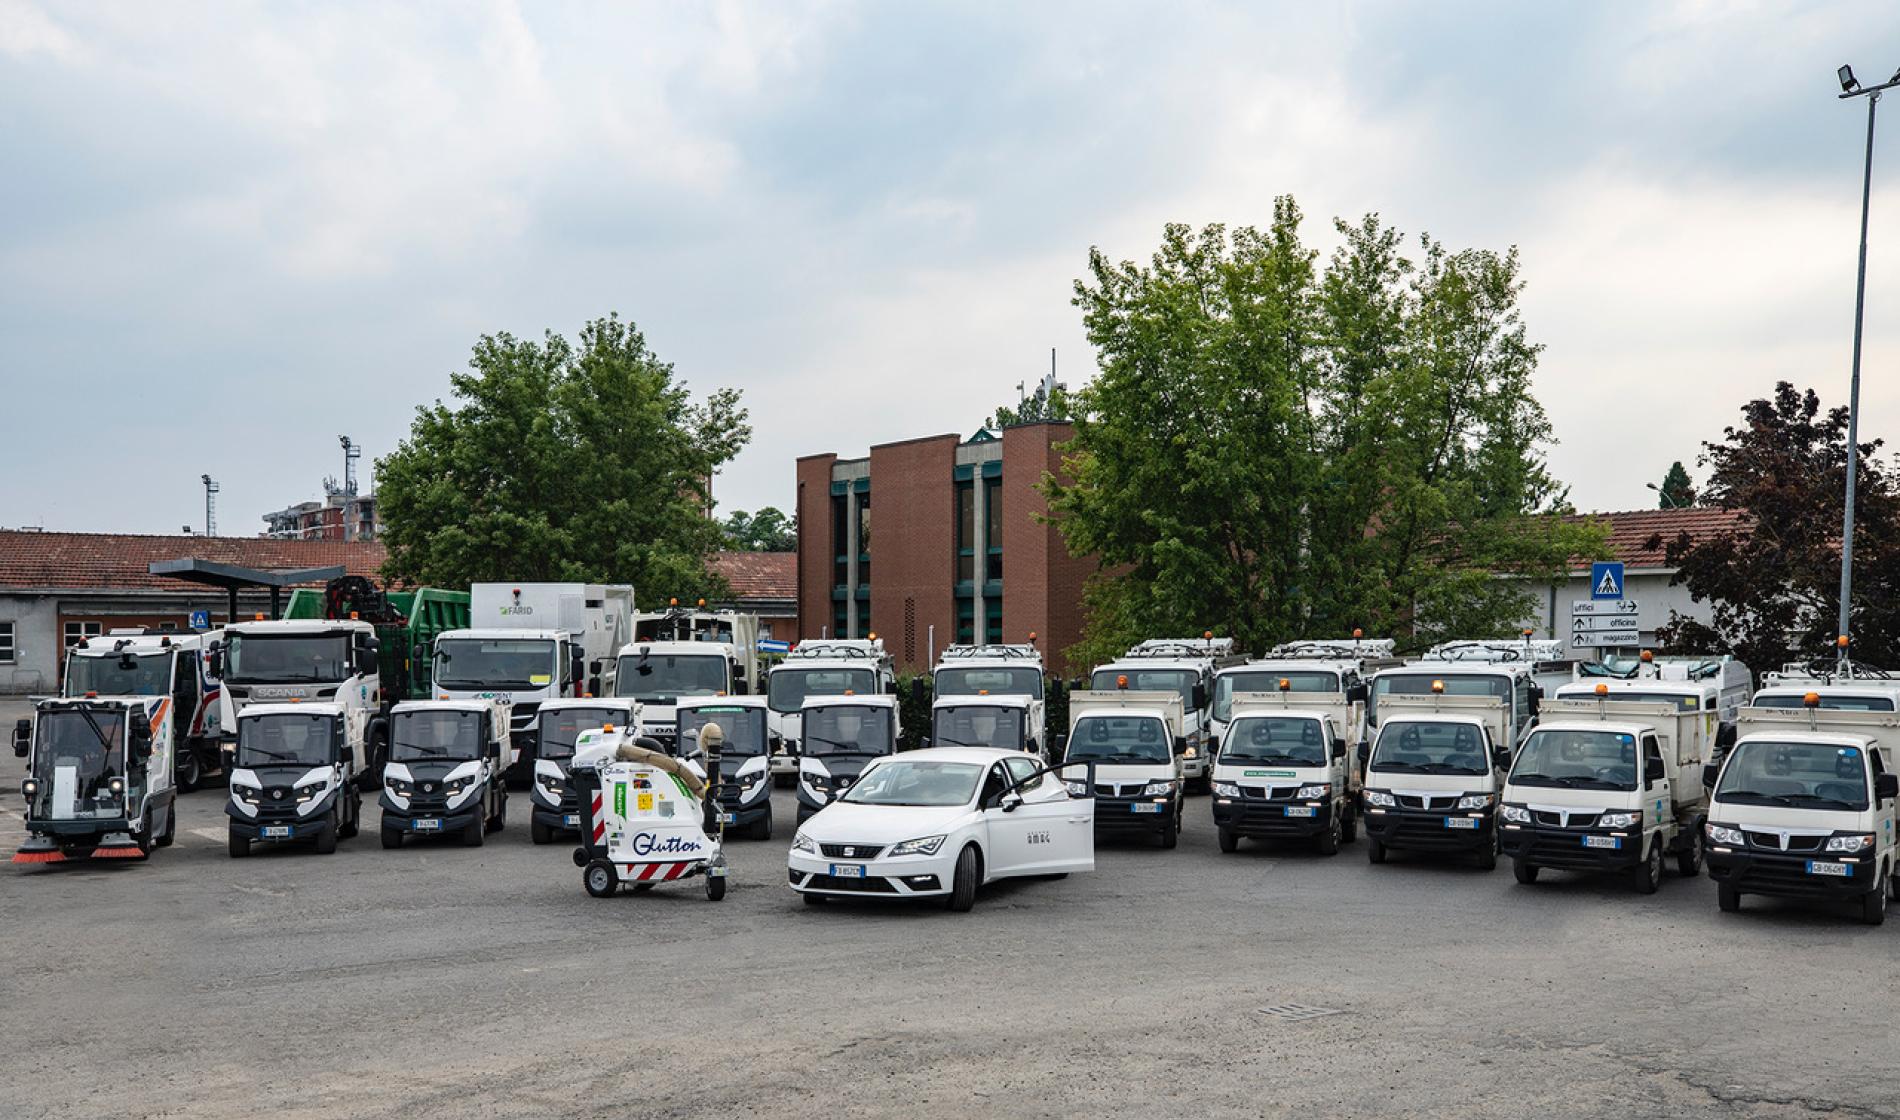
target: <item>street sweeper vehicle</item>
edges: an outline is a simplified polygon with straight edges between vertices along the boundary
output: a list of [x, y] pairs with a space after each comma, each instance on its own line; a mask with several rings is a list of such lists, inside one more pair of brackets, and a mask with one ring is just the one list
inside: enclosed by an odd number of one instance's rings
[[[657, 740], [637, 735], [637, 728], [611, 727], [582, 733], [571, 770], [581, 808], [581, 842], [574, 852], [574, 863], [581, 868], [583, 887], [593, 898], [611, 897], [625, 884], [638, 893], [659, 884], [703, 876], [707, 900], [720, 901], [726, 893], [727, 864], [723, 855], [723, 829], [707, 832], [705, 801], [716, 796], [693, 763], [667, 754]], [[717, 782], [721, 740], [717, 723], [707, 724], [697, 736]]]
[[41, 700], [34, 718], [15, 725], [14, 754], [27, 760], [27, 776], [21, 783], [28, 839], [12, 862], [19, 864], [52, 863], [91, 858], [144, 859], [153, 849], [171, 845], [175, 828], [171, 717], [172, 701], [167, 697], [84, 697]]

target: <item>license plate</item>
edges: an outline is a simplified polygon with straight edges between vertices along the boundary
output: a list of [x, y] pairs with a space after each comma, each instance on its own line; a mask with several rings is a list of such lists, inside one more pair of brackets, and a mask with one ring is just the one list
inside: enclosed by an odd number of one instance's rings
[[563, 822], [566, 827], [574, 828], [578, 828], [580, 824], [579, 814], [566, 814], [563, 818]]
[[842, 878], [861, 879], [865, 877], [865, 868], [861, 865], [842, 865], [832, 864], [829, 868], [829, 874], [835, 878]]
[[1582, 840], [1582, 845], [1587, 848], [1620, 849], [1622, 841], [1620, 837], [1584, 836]]
[[1446, 829], [1462, 829], [1466, 830], [1475, 829], [1479, 826], [1479, 820], [1475, 818], [1448, 817], [1444, 819]]
[[287, 839], [293, 837], [294, 831], [293, 826], [265, 826], [260, 831], [262, 839]]
[[731, 812], [722, 812], [718, 814], [718, 823], [725, 824], [732, 824], [736, 823], [736, 814]]
[[424, 819], [416, 819], [411, 822], [411, 828], [415, 831], [440, 831], [442, 827], [442, 820], [438, 818], [426, 818]]
[[1851, 877], [1853, 870], [1852, 865], [1838, 862], [1807, 861], [1806, 866], [1807, 874], [1837, 877]]
[[1310, 818], [1315, 816], [1317, 810], [1309, 806], [1286, 806], [1284, 810], [1285, 817], [1299, 817]]
[[1165, 806], [1161, 804], [1149, 803], [1136, 803], [1131, 806], [1131, 811], [1135, 813], [1159, 814], [1164, 811]]

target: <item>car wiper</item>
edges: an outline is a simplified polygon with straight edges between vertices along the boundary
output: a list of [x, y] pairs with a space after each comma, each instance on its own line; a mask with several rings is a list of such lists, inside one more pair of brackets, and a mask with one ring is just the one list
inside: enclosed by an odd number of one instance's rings
[[393, 746], [403, 750], [416, 752], [432, 758], [448, 757], [448, 748], [434, 748], [417, 745], [398, 743]]
[[1437, 774], [1446, 773], [1469, 774], [1483, 773], [1483, 770], [1475, 770], [1445, 762], [1429, 762], [1431, 763], [1418, 764], [1417, 768], [1420, 772]]
[[1796, 801], [1840, 806], [1846, 808], [1853, 808], [1855, 803], [1843, 799], [1814, 794], [1797, 793], [1778, 796], [1791, 803]]
[[261, 754], [276, 761], [289, 762], [298, 761], [294, 754], [284, 752], [272, 751], [265, 748], [253, 747], [248, 749], [248, 753]]
[[1239, 755], [1229, 756], [1235, 761], [1252, 763], [1315, 766], [1324, 764], [1323, 760], [1280, 754], [1275, 755]]
[[1409, 772], [1425, 772], [1423, 765], [1392, 761], [1383, 761], [1375, 759], [1370, 764], [1370, 769]]

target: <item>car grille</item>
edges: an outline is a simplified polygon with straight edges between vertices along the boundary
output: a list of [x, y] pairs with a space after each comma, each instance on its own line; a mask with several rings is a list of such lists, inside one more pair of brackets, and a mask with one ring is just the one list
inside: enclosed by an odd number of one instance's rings
[[1567, 825], [1563, 813], [1535, 809], [1532, 814], [1535, 822], [1541, 826], [1556, 828], [1586, 829], [1595, 825], [1599, 814], [1590, 812], [1570, 812]]
[[1814, 836], [1790, 835], [1787, 839], [1787, 847], [1783, 849], [1781, 835], [1774, 833], [1748, 831], [1746, 835], [1752, 847], [1776, 852], [1805, 853], [1818, 852], [1822, 850], [1826, 837]]
[[868, 860], [877, 858], [883, 851], [882, 845], [844, 844], [821, 844], [820, 848], [826, 857], [836, 859]]
[[1295, 786], [1254, 787], [1242, 785], [1240, 789], [1243, 798], [1248, 800], [1285, 801], [1292, 799], [1300, 787]]
[[1623, 847], [1618, 849], [1588, 848], [1584, 846], [1581, 832], [1560, 832], [1556, 833], [1534, 832], [1529, 834], [1529, 849], [1523, 853], [1532, 863], [1549, 867], [1588, 869], [1601, 867], [1620, 856], [1627, 856], [1633, 860], [1635, 839], [1627, 837], [1623, 838]]
[[1398, 804], [1403, 808], [1425, 810], [1452, 810], [1460, 795], [1450, 794], [1442, 796], [1397, 795]]
[[1386, 842], [1396, 847], [1426, 850], [1469, 850], [1479, 845], [1479, 837], [1485, 834], [1483, 829], [1447, 829], [1444, 824], [1445, 816], [1458, 814], [1436, 814], [1428, 815], [1398, 814], [1395, 828]]
[[1814, 895], [1828, 896], [1850, 894], [1867, 888], [1863, 885], [1869, 881], [1859, 866], [1846, 878], [1816, 876], [1807, 874], [1807, 859], [1787, 857], [1779, 858], [1755, 855], [1742, 873], [1731, 880], [1737, 889], [1775, 894]]

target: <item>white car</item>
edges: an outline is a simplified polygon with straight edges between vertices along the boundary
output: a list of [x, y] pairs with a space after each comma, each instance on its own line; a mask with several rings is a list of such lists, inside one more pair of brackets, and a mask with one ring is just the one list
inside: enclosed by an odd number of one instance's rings
[[1025, 752], [992, 748], [958, 747], [916, 750], [876, 760], [850, 789], [810, 818], [796, 833], [788, 857], [789, 883], [811, 905], [838, 896], [881, 898], [941, 897], [950, 910], [969, 911], [979, 884], [1015, 876], [1057, 876], [1094, 869], [1094, 802], [1090, 796], [1072, 796], [1063, 779]]

